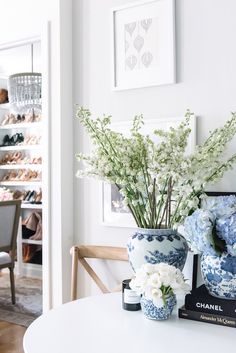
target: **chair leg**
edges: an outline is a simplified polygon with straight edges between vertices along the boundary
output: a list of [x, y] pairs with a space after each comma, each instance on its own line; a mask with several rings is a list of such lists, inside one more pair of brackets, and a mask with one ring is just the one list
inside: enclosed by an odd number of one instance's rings
[[76, 300], [77, 298], [77, 281], [78, 263], [78, 251], [77, 247], [73, 247], [71, 250], [72, 260], [72, 264], [71, 281], [71, 301]]
[[10, 273], [10, 277], [11, 291], [12, 303], [14, 306], [15, 302], [15, 285], [14, 274], [14, 270], [13, 268], [9, 268]]

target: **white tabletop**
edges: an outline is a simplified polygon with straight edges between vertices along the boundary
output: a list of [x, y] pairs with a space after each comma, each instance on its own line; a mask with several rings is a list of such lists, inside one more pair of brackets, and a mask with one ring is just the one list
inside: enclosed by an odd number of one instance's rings
[[124, 352], [139, 353], [190, 353], [200, 353], [210, 352], [218, 353], [234, 351], [236, 340], [236, 329], [204, 323], [180, 319], [174, 313], [170, 319], [163, 321], [154, 321], [145, 318], [141, 311], [133, 312], [123, 310], [121, 306], [121, 293], [114, 294], [104, 294], [99, 296], [89, 297], [65, 304], [58, 308], [52, 310], [35, 320], [27, 330], [24, 339], [24, 345], [25, 353], [120, 353]]

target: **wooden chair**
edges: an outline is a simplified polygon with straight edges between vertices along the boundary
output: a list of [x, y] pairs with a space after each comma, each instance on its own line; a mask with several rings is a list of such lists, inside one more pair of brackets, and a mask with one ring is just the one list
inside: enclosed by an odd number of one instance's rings
[[17, 200], [7, 201], [0, 202], [0, 269], [9, 268], [10, 274], [11, 294], [12, 300], [12, 304], [15, 304], [15, 292], [14, 275], [14, 271], [16, 251], [16, 241], [18, 230], [20, 213], [21, 209], [21, 201]]
[[71, 287], [71, 300], [75, 300], [77, 297], [77, 281], [78, 263], [79, 261], [103, 293], [108, 293], [112, 292], [117, 291], [117, 286], [114, 290], [109, 290], [104, 284], [92, 268], [85, 259], [91, 258], [92, 259], [114, 260], [121, 261], [128, 261], [128, 256], [126, 248], [118, 247], [104, 246], [82, 245], [80, 246], [75, 246], [71, 248], [72, 262]]

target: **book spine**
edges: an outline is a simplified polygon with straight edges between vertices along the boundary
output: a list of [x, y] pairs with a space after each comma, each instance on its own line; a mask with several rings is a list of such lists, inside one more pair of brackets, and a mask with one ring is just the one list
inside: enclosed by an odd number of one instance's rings
[[214, 298], [209, 301], [206, 304], [206, 299], [204, 298], [200, 298], [190, 297], [186, 296], [185, 301], [185, 309], [193, 311], [196, 311], [206, 313], [219, 315], [228, 316], [235, 318], [236, 318], [236, 313], [235, 300], [233, 304], [231, 300], [230, 300], [222, 302], [216, 301], [218, 300]]
[[219, 325], [236, 328], [236, 319], [232, 318], [233, 317], [222, 316], [214, 314], [207, 314], [200, 312], [192, 311], [180, 308], [179, 311], [179, 318], [187, 319], [192, 320], [209, 323]]

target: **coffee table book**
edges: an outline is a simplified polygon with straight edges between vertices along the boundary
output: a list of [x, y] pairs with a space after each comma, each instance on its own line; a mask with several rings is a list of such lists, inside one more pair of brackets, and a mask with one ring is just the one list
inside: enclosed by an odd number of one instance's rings
[[187, 310], [194, 311], [211, 314], [214, 314], [222, 316], [228, 316], [236, 319], [236, 300], [232, 300], [222, 299], [215, 297], [211, 296], [206, 289], [205, 285], [203, 285], [193, 290], [192, 290], [191, 294], [187, 294], [185, 298], [185, 309]]
[[229, 327], [236, 328], [236, 318], [221, 315], [205, 313], [197, 311], [186, 310], [184, 306], [178, 309], [179, 318], [191, 320], [208, 323], [225, 326]]

